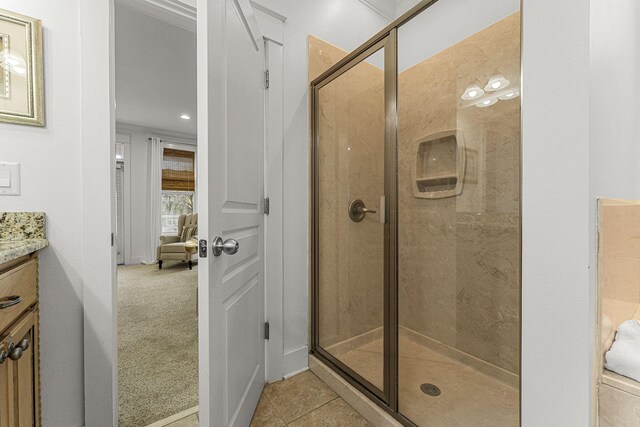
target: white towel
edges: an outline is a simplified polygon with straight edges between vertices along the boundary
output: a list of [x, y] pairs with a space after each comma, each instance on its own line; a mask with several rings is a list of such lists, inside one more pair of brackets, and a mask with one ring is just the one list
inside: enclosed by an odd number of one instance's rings
[[609, 370], [640, 382], [640, 321], [636, 320], [627, 320], [620, 325], [616, 334], [615, 339], [610, 349], [605, 355], [605, 367]]

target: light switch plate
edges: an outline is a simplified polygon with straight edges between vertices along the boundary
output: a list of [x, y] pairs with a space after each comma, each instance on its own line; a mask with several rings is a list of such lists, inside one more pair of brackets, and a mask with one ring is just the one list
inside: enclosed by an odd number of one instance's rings
[[6, 183], [8, 177], [8, 181], [9, 187], [0, 185], [0, 196], [5, 195], [20, 195], [20, 163], [0, 162], [0, 180], [2, 183]]

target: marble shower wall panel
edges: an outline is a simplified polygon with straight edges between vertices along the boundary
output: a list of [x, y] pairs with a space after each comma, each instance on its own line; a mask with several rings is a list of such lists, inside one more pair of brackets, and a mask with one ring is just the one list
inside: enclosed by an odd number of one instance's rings
[[[460, 98], [467, 85], [474, 83], [484, 86], [492, 74], [501, 73], [515, 86], [519, 86], [520, 68], [520, 15], [515, 14], [401, 73], [398, 79], [398, 93], [399, 269], [399, 319], [401, 325], [512, 372], [518, 372], [519, 360], [520, 254], [519, 191], [520, 116], [519, 99], [501, 101], [487, 108], [471, 106]], [[414, 142], [434, 133], [455, 129], [462, 130], [467, 158], [463, 192], [460, 196], [441, 199], [422, 199], [413, 197], [411, 175]], [[403, 43], [401, 27], [398, 42]]]
[[599, 236], [599, 278], [601, 297], [621, 301], [633, 304], [640, 304], [640, 203], [620, 200], [604, 199], [600, 201]]
[[[379, 210], [379, 197], [384, 194], [384, 105], [383, 71], [364, 61], [319, 90], [319, 186], [320, 202], [318, 207], [320, 234], [319, 238], [320, 314], [319, 319], [320, 343], [324, 348], [381, 327], [383, 320], [383, 272], [384, 240], [383, 227], [377, 214], [368, 214], [364, 220], [358, 223], [351, 221], [348, 215], [348, 207], [351, 199], [362, 199], [368, 207]], [[309, 41], [309, 78], [312, 80], [344, 56], [346, 52], [310, 36]]]
[[598, 215], [598, 291], [601, 316], [600, 321], [602, 354], [609, 350], [619, 325], [623, 322], [630, 319], [640, 319], [640, 202], [634, 201], [611, 199], [600, 199]]

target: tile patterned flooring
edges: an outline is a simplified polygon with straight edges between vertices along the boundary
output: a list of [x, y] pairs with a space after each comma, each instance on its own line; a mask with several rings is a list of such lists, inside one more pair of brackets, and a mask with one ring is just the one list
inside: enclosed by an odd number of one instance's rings
[[[265, 386], [250, 427], [283, 427], [287, 426], [296, 427], [316, 426], [331, 427], [364, 427], [370, 425], [365, 419], [339, 397], [324, 383], [308, 370], [288, 379]], [[163, 426], [169, 427], [198, 427], [198, 421], [197, 414], [193, 414]]]
[[250, 427], [313, 426], [335, 426], [346, 427], [370, 425], [366, 420], [332, 391], [328, 386], [308, 370], [302, 373], [283, 381], [277, 382], [266, 386]]

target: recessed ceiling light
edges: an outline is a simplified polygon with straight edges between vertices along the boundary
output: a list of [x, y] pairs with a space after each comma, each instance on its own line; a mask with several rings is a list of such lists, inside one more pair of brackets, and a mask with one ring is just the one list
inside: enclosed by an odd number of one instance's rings
[[502, 74], [498, 74], [491, 77], [488, 82], [484, 89], [484, 90], [489, 92], [498, 90], [507, 87], [510, 83], [510, 81], [506, 79]]
[[182, 114], [180, 117], [181, 119], [186, 120], [190, 120], [191, 118], [190, 116], [186, 114]]

